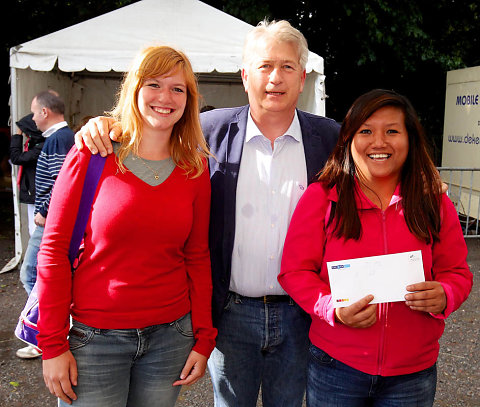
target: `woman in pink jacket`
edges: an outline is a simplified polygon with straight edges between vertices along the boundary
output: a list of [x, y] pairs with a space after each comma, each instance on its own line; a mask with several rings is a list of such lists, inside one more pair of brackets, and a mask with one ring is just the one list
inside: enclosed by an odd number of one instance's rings
[[[444, 321], [468, 296], [472, 283], [472, 275], [466, 262], [467, 251], [456, 211], [448, 197], [441, 193], [441, 182], [435, 167], [428, 154], [425, 136], [414, 109], [406, 98], [392, 91], [374, 90], [359, 97], [351, 107], [342, 125], [338, 143], [317, 182], [308, 188], [297, 206], [286, 238], [279, 281], [288, 294], [312, 316], [310, 339], [312, 343], [308, 375], [307, 406], [433, 406], [436, 385], [436, 362], [439, 350], [438, 340], [444, 331]], [[425, 281], [406, 286], [405, 301], [370, 304], [375, 298], [370, 294], [349, 306], [333, 308], [326, 262], [421, 250]]]

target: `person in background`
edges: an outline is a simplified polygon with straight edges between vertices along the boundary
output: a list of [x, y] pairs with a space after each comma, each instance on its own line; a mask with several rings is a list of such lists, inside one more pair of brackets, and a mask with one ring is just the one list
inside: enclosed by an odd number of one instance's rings
[[[64, 101], [55, 90], [45, 90], [36, 95], [33, 99], [31, 104], [32, 118], [37, 127], [41, 131], [45, 141], [37, 161], [35, 176], [35, 197], [34, 220], [36, 227], [29, 239], [20, 271], [20, 279], [27, 293], [30, 293], [36, 281], [37, 273], [37, 257], [49, 208], [53, 186], [67, 154], [74, 143], [74, 134], [64, 119], [65, 107]], [[34, 358], [41, 355], [41, 350], [30, 345], [18, 350], [15, 354], [20, 358]]]
[[[308, 407], [351, 406], [433, 406], [436, 386], [436, 362], [439, 351], [439, 339], [443, 332], [445, 319], [465, 301], [472, 287], [472, 275], [466, 262], [467, 250], [455, 208], [442, 189], [440, 178], [428, 152], [424, 133], [413, 107], [406, 98], [392, 91], [376, 89], [361, 96], [353, 103], [342, 125], [338, 143], [316, 183], [310, 185], [295, 209], [285, 241], [279, 282], [286, 291], [313, 318], [309, 337], [311, 341], [307, 388], [307, 403]], [[347, 307], [336, 307], [332, 300], [326, 262], [421, 250], [425, 281], [406, 286], [405, 302], [371, 303], [374, 297], [370, 294]]]
[[[10, 147], [10, 160], [12, 164], [19, 166], [17, 177], [17, 182], [19, 189], [19, 201], [27, 206], [28, 228], [30, 236], [33, 234], [36, 226], [34, 222], [35, 194], [35, 176], [37, 161], [45, 141], [41, 131], [37, 128], [35, 123], [32, 119], [33, 113], [25, 116], [16, 122], [17, 129], [17, 133], [12, 136]], [[26, 140], [24, 143], [24, 136]]]
[[94, 406], [174, 406], [181, 385], [193, 383], [204, 375], [208, 358], [215, 345], [216, 329], [211, 325], [211, 276], [208, 236], [210, 204], [210, 184], [207, 166], [208, 149], [202, 135], [198, 114], [198, 88], [190, 62], [182, 52], [165, 46], [154, 46], [141, 50], [123, 81], [117, 104], [111, 115], [122, 124], [123, 135], [114, 146], [114, 153], [107, 158], [99, 182], [84, 236], [84, 250], [72, 279], [68, 248], [91, 152], [73, 149], [67, 158], [57, 180], [50, 206], [56, 216], [48, 220], [39, 255], [38, 297], [39, 301], [38, 343], [43, 351], [44, 380], [51, 393], [59, 397], [59, 405]]
[[[336, 143], [339, 125], [334, 121], [295, 109], [304, 86], [308, 49], [304, 36], [286, 21], [263, 21], [249, 33], [244, 43], [242, 79], [250, 104], [242, 107], [209, 110], [200, 115], [203, 132], [213, 154], [209, 161], [212, 195], [210, 227], [210, 244], [213, 285], [213, 321], [218, 330], [217, 344], [208, 362], [214, 390], [215, 406], [255, 407], [261, 387], [264, 407], [301, 407], [305, 390], [310, 317], [297, 306], [277, 282], [284, 239], [290, 218], [298, 200], [323, 166]], [[76, 136], [77, 148], [83, 148], [82, 137], [88, 148], [103, 155], [111, 152], [110, 130], [114, 139], [121, 131], [121, 127], [104, 117], [89, 122]]]

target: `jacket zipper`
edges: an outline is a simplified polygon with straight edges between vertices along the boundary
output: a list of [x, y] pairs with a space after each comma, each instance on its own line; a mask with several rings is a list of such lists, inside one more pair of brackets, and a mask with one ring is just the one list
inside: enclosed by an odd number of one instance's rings
[[[384, 356], [385, 340], [385, 333], [387, 322], [388, 312], [388, 303], [380, 303], [379, 317], [381, 324], [381, 328], [379, 344], [379, 348], [377, 365], [378, 365], [377, 369], [378, 375], [382, 375], [383, 360]], [[382, 229], [384, 250], [384, 254], [388, 254], [387, 240], [386, 221], [386, 211], [388, 208], [384, 211], [381, 211]]]

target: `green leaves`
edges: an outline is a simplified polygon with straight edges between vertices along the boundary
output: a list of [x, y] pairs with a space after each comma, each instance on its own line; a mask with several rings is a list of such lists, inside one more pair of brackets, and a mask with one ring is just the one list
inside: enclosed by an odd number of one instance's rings
[[[439, 138], [443, 130], [443, 114], [445, 95], [446, 71], [480, 65], [480, 3], [476, 0], [293, 0], [286, 2], [270, 0], [201, 0], [206, 3], [253, 25], [264, 19], [285, 19], [301, 30], [307, 39], [310, 49], [324, 58], [327, 90], [330, 97], [327, 101], [327, 115], [337, 120], [342, 120], [348, 107], [359, 94], [376, 87], [395, 89], [409, 97], [418, 111], [427, 132]], [[11, 16], [21, 19], [22, 26], [21, 30], [8, 30], [6, 41], [6, 56], [10, 47], [129, 4], [136, 0], [36, 0], [14, 0], [9, 3]]]

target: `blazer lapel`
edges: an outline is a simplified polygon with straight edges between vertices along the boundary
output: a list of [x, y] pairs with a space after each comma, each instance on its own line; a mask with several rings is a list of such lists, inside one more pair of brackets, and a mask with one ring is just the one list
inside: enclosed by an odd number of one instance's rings
[[225, 269], [230, 271], [231, 263], [231, 257], [233, 249], [235, 230], [236, 194], [237, 183], [244, 141], [246, 134], [246, 129], [249, 107], [246, 106], [236, 114], [236, 120], [231, 122], [228, 131], [226, 138], [227, 145], [225, 163], [224, 219], [224, 243], [225, 247], [224, 254]]
[[316, 142], [316, 137], [312, 136], [316, 133], [315, 129], [304, 115], [302, 111], [297, 110], [299, 120], [302, 133], [302, 138], [304, 149], [307, 171], [307, 180], [309, 185], [315, 179], [318, 172], [318, 157], [316, 157], [318, 151], [318, 147]]

